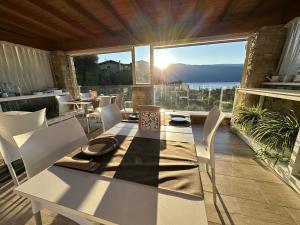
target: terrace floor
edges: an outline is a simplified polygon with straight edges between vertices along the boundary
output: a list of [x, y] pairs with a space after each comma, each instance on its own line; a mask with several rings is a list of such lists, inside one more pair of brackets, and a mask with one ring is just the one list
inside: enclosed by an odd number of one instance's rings
[[[217, 188], [219, 193], [217, 207], [213, 204], [211, 183], [209, 177], [206, 172], [202, 171], [201, 174], [203, 186], [205, 193], [205, 202], [208, 220], [210, 225], [219, 224], [265, 225], [274, 224], [290, 225], [300, 224], [300, 196], [284, 183], [258, 160], [254, 159], [254, 152], [236, 136], [230, 132], [228, 127], [220, 128], [216, 137], [216, 172]], [[28, 225], [34, 224], [29, 201], [13, 193], [12, 186], [11, 182], [3, 185], [0, 189], [0, 225]], [[43, 210], [42, 215], [43, 225], [70, 225], [75, 223], [64, 217], [53, 213], [47, 210]], [[200, 139], [202, 130], [200, 126], [194, 126], [193, 128], [196, 135], [196, 141]]]

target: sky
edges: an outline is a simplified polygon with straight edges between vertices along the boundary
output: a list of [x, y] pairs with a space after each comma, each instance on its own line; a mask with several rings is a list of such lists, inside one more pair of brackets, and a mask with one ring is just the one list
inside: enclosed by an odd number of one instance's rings
[[[245, 51], [246, 40], [241, 42], [235, 42], [203, 45], [191, 46], [179, 47], [173, 48], [155, 49], [154, 52], [155, 66], [163, 67], [169, 64], [180, 63], [194, 65], [200, 65], [223, 64], [243, 64], [244, 62], [246, 49]], [[123, 63], [131, 63], [131, 57], [130, 52], [122, 52], [120, 53], [114, 53], [104, 54], [98, 55], [98, 62], [102, 62], [107, 60], [111, 60], [120, 61]], [[147, 48], [140, 47], [136, 52], [136, 60], [142, 60], [149, 61], [149, 51], [147, 51]]]

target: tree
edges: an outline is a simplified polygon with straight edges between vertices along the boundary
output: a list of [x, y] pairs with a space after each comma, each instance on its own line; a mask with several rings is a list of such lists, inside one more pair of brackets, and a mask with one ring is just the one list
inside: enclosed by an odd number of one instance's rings
[[78, 84], [83, 86], [88, 85], [89, 85], [89, 81], [91, 77], [92, 78], [91, 76], [95, 76], [98, 70], [98, 65], [97, 60], [98, 62], [98, 56], [96, 55], [90, 55], [86, 56], [80, 56], [74, 57], [74, 65], [75, 67]]

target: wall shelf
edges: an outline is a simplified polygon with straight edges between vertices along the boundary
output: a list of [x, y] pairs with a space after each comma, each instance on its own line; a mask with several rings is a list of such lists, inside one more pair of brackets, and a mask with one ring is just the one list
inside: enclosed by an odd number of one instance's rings
[[256, 95], [260, 96], [278, 98], [283, 99], [296, 101], [300, 101], [300, 90], [294, 90], [278, 89], [260, 88], [238, 88], [237, 91], [243, 93]]
[[266, 86], [285, 86], [296, 87], [300, 87], [300, 83], [290, 82], [263, 82], [262, 84]]

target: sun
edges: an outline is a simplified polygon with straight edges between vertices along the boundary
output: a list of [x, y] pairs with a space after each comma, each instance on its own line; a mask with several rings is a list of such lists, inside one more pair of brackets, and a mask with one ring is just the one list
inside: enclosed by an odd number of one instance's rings
[[160, 69], [162, 70], [165, 69], [172, 63], [173, 59], [172, 55], [169, 54], [169, 53], [162, 51], [158, 52], [156, 52], [158, 53], [154, 55], [154, 65]]

